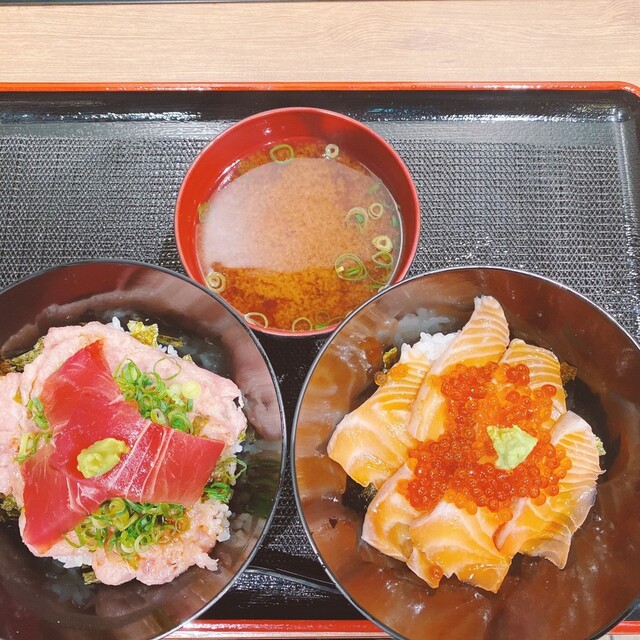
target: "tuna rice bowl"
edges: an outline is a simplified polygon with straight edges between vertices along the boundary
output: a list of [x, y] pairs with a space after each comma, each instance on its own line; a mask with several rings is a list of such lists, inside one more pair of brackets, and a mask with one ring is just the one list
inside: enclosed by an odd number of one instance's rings
[[247, 430], [242, 394], [235, 382], [196, 365], [188, 356], [181, 357], [170, 341], [163, 341], [156, 327], [132, 321], [125, 330], [115, 318], [111, 325], [93, 321], [86, 324], [51, 328], [26, 355], [0, 362], [0, 501], [3, 511], [17, 517], [21, 539], [34, 556], [55, 558], [66, 567], [83, 567], [85, 580], [115, 585], [134, 580], [150, 585], [167, 583], [194, 565], [215, 572], [218, 562], [209, 555], [216, 543], [229, 539], [230, 498], [237, 478], [246, 467], [238, 458]]

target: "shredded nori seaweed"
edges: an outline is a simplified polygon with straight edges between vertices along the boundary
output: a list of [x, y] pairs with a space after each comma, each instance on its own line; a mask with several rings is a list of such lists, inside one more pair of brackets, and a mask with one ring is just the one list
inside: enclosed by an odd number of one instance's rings
[[98, 584], [102, 582], [97, 578], [94, 570], [88, 568], [87, 570], [82, 570], [82, 577], [85, 585]]
[[31, 350], [17, 356], [0, 361], [0, 374], [5, 375], [10, 372], [22, 372], [27, 364], [33, 362], [38, 355], [42, 352], [44, 344], [44, 339], [40, 338]]
[[577, 368], [563, 361], [560, 365], [560, 372], [562, 383], [565, 384], [576, 379], [577, 373]]
[[168, 346], [168, 345], [172, 346], [177, 349], [183, 347], [184, 343], [182, 339], [169, 336], [162, 334], [158, 334], [157, 339], [158, 343], [164, 345]]
[[18, 519], [20, 515], [20, 510], [17, 505], [13, 496], [6, 496], [0, 493], [0, 522], [12, 521]]
[[347, 477], [346, 487], [342, 498], [342, 502], [344, 506], [353, 510], [361, 515], [365, 514], [369, 505], [375, 496], [377, 491], [372, 483], [364, 487], [354, 481], [349, 477]]

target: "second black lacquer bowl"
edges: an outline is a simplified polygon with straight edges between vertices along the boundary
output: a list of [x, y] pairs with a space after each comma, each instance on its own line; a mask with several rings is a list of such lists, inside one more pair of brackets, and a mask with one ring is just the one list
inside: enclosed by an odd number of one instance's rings
[[[612, 318], [578, 293], [545, 278], [515, 270], [483, 267], [445, 270], [410, 278], [379, 294], [346, 319], [328, 341], [313, 363], [298, 403], [293, 432], [293, 477], [299, 509], [312, 545], [339, 589], [362, 613], [398, 638], [446, 638], [450, 640], [531, 640], [542, 638], [582, 640], [601, 636], [633, 608], [640, 593], [640, 347]], [[545, 559], [517, 555], [497, 595], [450, 578], [443, 580], [437, 589], [431, 589], [402, 563], [377, 551], [361, 539], [363, 514], [349, 493], [346, 474], [327, 454], [327, 444], [340, 420], [372, 393], [374, 374], [382, 368], [382, 354], [391, 347], [418, 341], [421, 332], [450, 332], [461, 328], [471, 316], [476, 295], [493, 295], [503, 306], [512, 336], [552, 350], [560, 360], [577, 367], [577, 378], [568, 385], [568, 407], [588, 421], [608, 452], [599, 460], [604, 472], [598, 479], [596, 502], [581, 528], [574, 534], [566, 567], [562, 571]]]

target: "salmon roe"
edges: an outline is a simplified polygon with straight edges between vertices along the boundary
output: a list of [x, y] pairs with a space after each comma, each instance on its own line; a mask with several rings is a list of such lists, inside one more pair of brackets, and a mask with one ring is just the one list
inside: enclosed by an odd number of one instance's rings
[[[557, 390], [554, 385], [548, 384], [531, 389], [529, 368], [521, 363], [514, 365], [490, 363], [480, 367], [458, 364], [441, 376], [432, 376], [430, 382], [439, 387], [445, 399], [445, 414], [444, 431], [438, 439], [426, 441], [409, 451], [408, 465], [413, 472], [413, 478], [400, 482], [399, 489], [417, 510], [429, 512], [443, 499], [472, 514], [480, 507], [486, 507], [503, 523], [513, 516], [513, 506], [516, 499], [528, 497], [537, 505], [543, 504], [548, 497], [559, 494], [558, 483], [572, 466], [565, 449], [550, 443], [552, 402]], [[495, 467], [498, 456], [487, 430], [491, 426], [505, 428], [516, 426], [537, 439], [537, 443], [527, 458], [510, 471]]]

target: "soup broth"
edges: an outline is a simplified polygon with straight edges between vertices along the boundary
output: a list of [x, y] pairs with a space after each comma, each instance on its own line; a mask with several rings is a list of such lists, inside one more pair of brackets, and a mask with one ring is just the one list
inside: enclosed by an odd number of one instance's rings
[[199, 207], [200, 221], [197, 231], [198, 258], [202, 273], [209, 288], [223, 297], [252, 324], [292, 332], [322, 329], [335, 324], [391, 280], [401, 250], [402, 228], [398, 208], [387, 188], [363, 165], [334, 144], [315, 139], [303, 139], [272, 145], [239, 161], [210, 199]]

